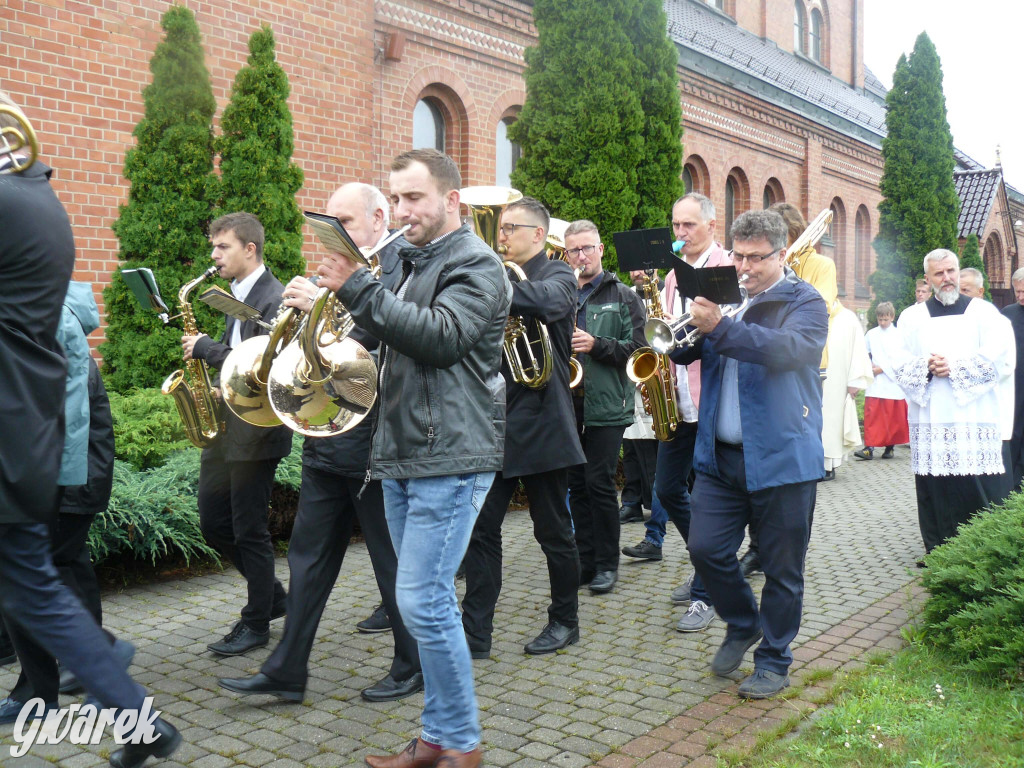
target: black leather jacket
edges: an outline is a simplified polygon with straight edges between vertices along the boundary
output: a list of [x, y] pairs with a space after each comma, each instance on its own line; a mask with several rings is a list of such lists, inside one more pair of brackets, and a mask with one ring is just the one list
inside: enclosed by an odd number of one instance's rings
[[505, 427], [505, 383], [500, 373], [504, 332], [512, 291], [499, 257], [466, 225], [433, 244], [400, 249], [404, 278], [395, 296], [363, 269], [355, 272], [337, 293], [357, 324], [381, 341], [379, 394], [380, 408], [371, 451], [371, 476], [377, 478], [409, 478], [501, 470]]

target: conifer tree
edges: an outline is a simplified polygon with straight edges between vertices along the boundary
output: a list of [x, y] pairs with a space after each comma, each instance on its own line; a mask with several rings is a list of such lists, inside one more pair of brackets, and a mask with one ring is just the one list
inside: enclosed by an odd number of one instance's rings
[[961, 271], [966, 268], [971, 268], [978, 269], [984, 277], [984, 298], [991, 301], [991, 295], [989, 291], [989, 281], [983, 260], [980, 254], [980, 248], [978, 236], [972, 233], [966, 239], [959, 256], [960, 266]]
[[222, 134], [214, 143], [220, 157], [222, 199], [217, 214], [245, 211], [258, 216], [265, 229], [264, 260], [270, 270], [284, 282], [306, 270], [301, 251], [303, 217], [294, 198], [303, 185], [303, 172], [291, 159], [294, 148], [292, 118], [287, 103], [290, 88], [287, 75], [275, 59], [275, 39], [270, 27], [264, 26], [250, 37], [248, 63], [236, 75], [229, 104], [225, 108], [222, 119]]
[[639, 170], [637, 189], [640, 203], [631, 228], [637, 229], [665, 226], [670, 220], [672, 203], [682, 195], [682, 119], [676, 66], [679, 54], [667, 33], [667, 21], [662, 0], [640, 0], [635, 7], [632, 21], [625, 26], [633, 43], [635, 54], [639, 61], [641, 76], [637, 84], [644, 118], [642, 133], [643, 147]]
[[878, 258], [876, 271], [869, 280], [875, 292], [875, 302], [892, 301], [897, 310], [914, 303], [914, 278], [922, 273], [923, 256], [938, 247], [956, 251], [959, 204], [953, 181], [954, 158], [952, 138], [947, 120], [940, 61], [933, 44], [925, 33], [920, 34], [909, 58], [901, 56], [895, 70], [892, 87], [887, 96], [887, 134], [882, 145], [884, 168], [881, 184], [880, 229], [874, 245]]
[[639, 170], [643, 154], [644, 117], [637, 85], [642, 73], [624, 24], [634, 16], [638, 0], [581, 0], [569, 4], [561, 0], [535, 0], [534, 17], [538, 35], [537, 44], [526, 51], [526, 100], [518, 120], [510, 127], [509, 135], [524, 151], [512, 175], [512, 185], [544, 202], [555, 216], [568, 220], [589, 218], [599, 227], [608, 252], [605, 268], [615, 269], [611, 233], [631, 228], [637, 214]]
[[[160, 20], [166, 36], [157, 47], [149, 66], [154, 80], [143, 90], [144, 116], [135, 129], [136, 145], [126, 153], [124, 173], [130, 184], [128, 202], [120, 207], [113, 229], [119, 240], [119, 257], [125, 268], [146, 267], [152, 269], [165, 301], [174, 312], [179, 287], [211, 266], [207, 229], [218, 185], [213, 170], [212, 119], [216, 106], [203, 56], [199, 29], [191, 10], [173, 5]], [[180, 326], [164, 327], [155, 313], [140, 307], [118, 271], [103, 293], [107, 317], [106, 341], [100, 348], [109, 385], [116, 391], [158, 385], [173, 370], [181, 367]]]

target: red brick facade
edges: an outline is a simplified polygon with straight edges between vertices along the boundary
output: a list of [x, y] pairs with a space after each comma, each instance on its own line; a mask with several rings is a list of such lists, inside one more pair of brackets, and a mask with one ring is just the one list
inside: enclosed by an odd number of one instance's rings
[[[307, 176], [298, 204], [319, 209], [337, 183], [354, 179], [385, 186], [389, 159], [411, 146], [413, 110], [418, 100], [428, 97], [443, 113], [447, 129], [446, 149], [460, 164], [466, 185], [495, 183], [495, 133], [499, 120], [514, 114], [524, 101], [523, 50], [533, 41], [532, 4], [515, 0], [183, 0], [198, 19], [220, 117], [237, 70], [246, 62], [248, 37], [262, 22], [271, 25], [277, 40], [277, 58], [290, 78], [297, 161]], [[76, 278], [93, 282], [99, 293], [116, 267], [118, 247], [110, 226], [128, 193], [121, 168], [142, 110], [142, 90], [150, 81], [148, 63], [163, 34], [158, 21], [171, 4], [162, 0], [4, 0], [0, 15], [0, 86], [25, 108], [43, 144], [43, 160], [55, 168], [54, 186], [70, 213], [79, 249]], [[809, 218], [831, 205], [837, 214], [830, 245], [822, 249], [836, 258], [845, 303], [858, 309], [867, 305], [867, 292], [857, 290], [874, 267], [870, 241], [877, 229], [879, 149], [702, 75], [679, 68], [685, 129], [684, 152], [697, 189], [708, 194], [719, 209], [719, 234], [723, 232], [728, 179], [737, 191], [734, 214], [761, 204], [767, 186], [771, 199], [795, 202]], [[862, 0], [806, 0], [807, 14], [817, 10], [825, 21], [822, 55], [837, 78], [862, 86]], [[794, 0], [723, 0], [722, 8], [744, 27], [791, 51], [794, 43]]]

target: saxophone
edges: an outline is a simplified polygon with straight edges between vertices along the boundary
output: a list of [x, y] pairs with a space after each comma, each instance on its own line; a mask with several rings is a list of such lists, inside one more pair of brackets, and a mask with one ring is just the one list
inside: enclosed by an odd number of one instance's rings
[[[210, 445], [224, 429], [224, 424], [219, 418], [208, 369], [205, 360], [192, 359], [186, 362], [189, 378], [185, 381], [185, 370], [178, 369], [168, 376], [162, 386], [162, 393], [173, 397], [188, 438], [196, 447], [204, 448]], [[194, 315], [188, 299], [192, 290], [206, 279], [215, 275], [220, 268], [213, 265], [199, 277], [183, 285], [178, 294], [178, 301], [182, 318], [184, 334], [191, 336], [199, 334]]]
[[[672, 362], [666, 354], [658, 354], [648, 346], [635, 351], [627, 361], [626, 370], [628, 378], [640, 387], [645, 410], [652, 416], [655, 435], [659, 441], [668, 441], [674, 438], [679, 419], [676, 391]], [[642, 286], [643, 298], [649, 320], [655, 318], [664, 320], [665, 316], [662, 308], [656, 275], [652, 269], [646, 273]]]

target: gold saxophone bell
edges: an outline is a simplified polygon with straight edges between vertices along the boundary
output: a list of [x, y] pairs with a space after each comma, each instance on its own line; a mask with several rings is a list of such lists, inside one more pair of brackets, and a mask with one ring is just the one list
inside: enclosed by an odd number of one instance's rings
[[512, 188], [492, 186], [471, 186], [460, 189], [460, 202], [468, 208], [476, 234], [498, 254], [503, 256], [507, 251], [507, 247], [499, 243], [498, 233], [501, 215], [507, 205], [523, 197], [522, 193]]
[[[673, 366], [667, 355], [657, 350], [653, 345], [635, 350], [627, 361], [626, 369], [627, 377], [639, 386], [645, 410], [652, 418], [652, 428], [658, 441], [673, 440], [679, 421], [679, 414]], [[665, 323], [665, 315], [662, 306], [656, 273], [651, 269], [645, 274], [641, 289], [649, 324], [653, 321]]]
[[271, 406], [283, 423], [294, 431], [310, 437], [328, 437], [345, 432], [359, 424], [370, 411], [377, 397], [377, 368], [369, 352], [346, 334], [351, 327], [351, 316], [338, 304], [334, 294], [326, 287], [320, 289], [307, 316], [303, 319], [293, 341], [278, 354], [271, 367], [268, 383], [268, 394]]
[[[548, 384], [553, 370], [553, 352], [549, 334], [545, 324], [535, 319], [526, 322], [521, 316], [510, 315], [506, 324], [503, 351], [514, 381], [530, 389], [542, 389]], [[510, 261], [505, 261], [504, 265], [509, 271], [512, 283], [527, 281], [525, 273], [518, 265]]]
[[[0, 127], [0, 159], [7, 157], [10, 161], [10, 165], [0, 172], [0, 174], [20, 173], [30, 167], [35, 161], [40, 151], [39, 143], [32, 127], [27, 118], [21, 110], [12, 105], [0, 103], [0, 116], [6, 115], [14, 120], [18, 124], [14, 126], [7, 125]], [[27, 159], [22, 159], [17, 155], [27, 150]]]
[[256, 336], [243, 341], [229, 353], [221, 369], [221, 389], [225, 403], [236, 416], [250, 424], [260, 427], [280, 426], [282, 422], [271, 406], [267, 391], [267, 384], [272, 363], [279, 351], [290, 342], [297, 323], [298, 310], [282, 305], [272, 324], [269, 336]]

